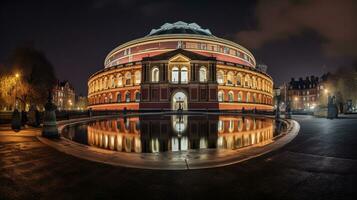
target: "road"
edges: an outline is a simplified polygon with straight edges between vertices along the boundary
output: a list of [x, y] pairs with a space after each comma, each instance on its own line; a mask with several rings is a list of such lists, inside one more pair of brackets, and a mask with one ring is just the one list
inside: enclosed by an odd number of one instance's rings
[[293, 116], [302, 125], [299, 134], [292, 142], [280, 149], [265, 155], [239, 164], [218, 168], [199, 170], [175, 171], [168, 171], [133, 169], [112, 166], [79, 159], [59, 152], [39, 142], [36, 137], [33, 130], [22, 131], [16, 134], [0, 128], [0, 199], [106, 199], [110, 198], [121, 199], [214, 199], [336, 199], [355, 199], [357, 195], [356, 187], [357, 183], [357, 118], [329, 120], [310, 116]]

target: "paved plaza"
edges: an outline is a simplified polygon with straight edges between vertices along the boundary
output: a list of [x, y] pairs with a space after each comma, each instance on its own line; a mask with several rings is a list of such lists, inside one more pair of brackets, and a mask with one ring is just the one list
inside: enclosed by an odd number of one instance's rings
[[357, 195], [356, 187], [357, 183], [357, 117], [351, 116], [340, 119], [331, 120], [309, 116], [293, 116], [300, 124], [300, 132], [294, 140], [279, 150], [267, 154], [238, 164], [217, 168], [196, 170], [176, 171], [148, 170], [119, 167], [83, 160], [60, 152], [40, 142], [36, 137], [40, 130], [30, 129], [15, 133], [4, 127], [0, 127], [0, 199], [106, 199], [110, 198], [121, 199], [214, 199], [319, 199], [355, 199]]

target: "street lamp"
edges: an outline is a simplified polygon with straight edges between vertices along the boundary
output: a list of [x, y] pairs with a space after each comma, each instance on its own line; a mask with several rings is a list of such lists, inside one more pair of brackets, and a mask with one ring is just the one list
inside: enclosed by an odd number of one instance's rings
[[18, 83], [19, 81], [18, 80], [20, 76], [19, 72], [18, 74], [17, 72], [15, 75], [15, 98], [14, 105], [15, 103], [14, 108], [17, 109], [17, 93]]

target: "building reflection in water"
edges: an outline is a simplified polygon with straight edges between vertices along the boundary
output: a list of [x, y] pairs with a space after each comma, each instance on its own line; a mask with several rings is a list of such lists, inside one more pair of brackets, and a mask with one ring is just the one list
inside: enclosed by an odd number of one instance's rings
[[226, 149], [236, 149], [252, 145], [265, 145], [272, 142], [274, 137], [279, 131], [274, 130], [275, 125], [274, 120], [266, 118], [258, 118], [235, 116], [220, 116], [216, 115], [206, 116], [169, 115], [165, 116], [161, 115], [145, 116], [114, 119], [92, 122], [87, 125], [87, 131], [83, 131], [83, 125], [68, 128], [62, 133], [67, 137], [78, 142], [105, 149], [124, 152], [148, 152], [152, 153], [170, 151], [184, 151], [194, 149], [205, 149], [209, 148]]

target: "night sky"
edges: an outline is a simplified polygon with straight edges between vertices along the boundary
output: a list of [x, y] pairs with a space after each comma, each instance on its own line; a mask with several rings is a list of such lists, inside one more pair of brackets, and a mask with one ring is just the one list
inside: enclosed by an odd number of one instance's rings
[[204, 28], [208, 28], [216, 36], [235, 41], [251, 50], [258, 62], [268, 65], [268, 72], [273, 78], [276, 84], [280, 84], [292, 77], [315, 75], [321, 75], [325, 72], [334, 70], [341, 66], [349, 66], [357, 57], [357, 1], [349, 0], [315, 0], [237, 1], [211, 1], [191, 0], [169, 1], [110, 0], [92, 1], [67, 1], [63, 0], [45, 1], [33, 1], [1, 0], [0, 5], [0, 64], [4, 64], [6, 59], [14, 48], [27, 44], [32, 44], [46, 55], [55, 68], [57, 77], [61, 80], [69, 80], [75, 88], [77, 93], [87, 94], [87, 80], [90, 75], [103, 68], [104, 59], [111, 50], [122, 43], [147, 35], [152, 28], [157, 28], [166, 22], [184, 21], [188, 23], [195, 22]]

